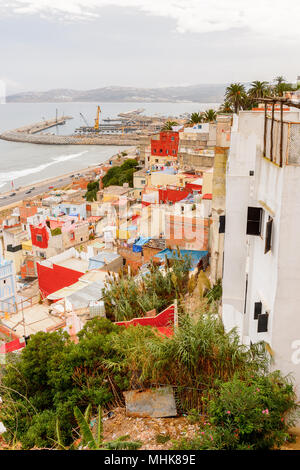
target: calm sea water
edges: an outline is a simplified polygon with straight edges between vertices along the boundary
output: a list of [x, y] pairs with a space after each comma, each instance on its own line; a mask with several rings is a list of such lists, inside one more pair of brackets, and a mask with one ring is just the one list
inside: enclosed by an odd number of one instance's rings
[[[15, 187], [31, 184], [47, 178], [58, 176], [65, 173], [82, 169], [91, 165], [96, 165], [108, 159], [113, 155], [126, 148], [113, 146], [63, 146], [39, 145], [9, 142], [0, 140], [0, 193], [12, 189], [12, 181]], [[85, 125], [80, 115], [82, 113], [90, 125], [93, 125], [98, 103], [17, 103], [13, 104], [0, 104], [0, 132], [16, 128], [46, 119], [54, 118], [57, 110], [59, 116], [63, 114], [74, 117], [64, 125], [51, 129], [46, 132], [62, 134], [72, 134], [77, 127]], [[100, 120], [107, 117], [116, 118], [118, 113], [140, 108], [145, 108], [144, 114], [148, 115], [173, 116], [178, 116], [182, 114], [205, 110], [209, 108], [217, 109], [219, 105], [215, 103], [211, 104], [199, 103], [104, 103], [101, 107]]]

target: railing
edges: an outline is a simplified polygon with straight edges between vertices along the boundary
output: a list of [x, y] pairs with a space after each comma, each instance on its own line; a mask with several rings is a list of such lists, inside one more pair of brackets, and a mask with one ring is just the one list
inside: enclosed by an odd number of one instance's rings
[[300, 122], [281, 121], [275, 118], [273, 120], [267, 116], [266, 123], [265, 151], [264, 156], [270, 161], [281, 167], [284, 165], [300, 165]]

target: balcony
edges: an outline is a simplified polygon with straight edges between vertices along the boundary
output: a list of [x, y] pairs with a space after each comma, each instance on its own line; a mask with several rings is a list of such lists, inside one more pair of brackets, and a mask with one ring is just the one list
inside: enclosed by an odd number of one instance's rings
[[[274, 164], [280, 167], [287, 165], [292, 165], [296, 166], [300, 165], [300, 122], [289, 121], [284, 119], [283, 108], [284, 105], [300, 109], [300, 103], [295, 103], [284, 97], [276, 97], [274, 98], [261, 98], [260, 100], [264, 102], [265, 106], [264, 131], [263, 154], [264, 157]], [[280, 117], [275, 117], [275, 107], [279, 104]], [[271, 105], [271, 117], [268, 113], [270, 103]]]
[[267, 116], [266, 123], [265, 150], [264, 157], [281, 167], [284, 165], [300, 165], [300, 122], [294, 122], [282, 121], [274, 118], [273, 123], [271, 118]]

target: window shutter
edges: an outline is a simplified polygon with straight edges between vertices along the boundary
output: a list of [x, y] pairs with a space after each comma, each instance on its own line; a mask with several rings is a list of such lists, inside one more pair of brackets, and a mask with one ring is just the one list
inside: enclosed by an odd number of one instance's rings
[[261, 314], [262, 308], [262, 302], [255, 302], [254, 307], [254, 318], [255, 320], [259, 318], [257, 317]]
[[258, 317], [258, 325], [257, 332], [259, 333], [263, 332], [267, 332], [268, 330], [268, 320], [269, 314], [267, 313], [263, 314], [260, 314]]
[[219, 233], [225, 233], [225, 215], [221, 215], [219, 218]]
[[247, 222], [247, 226], [246, 233], [249, 235], [260, 235], [261, 233], [261, 228], [262, 212], [262, 208], [252, 207], [248, 207]]
[[273, 219], [271, 218], [270, 217], [266, 225], [266, 231], [265, 244], [265, 248], [264, 252], [265, 254], [271, 250], [272, 229], [273, 223]]

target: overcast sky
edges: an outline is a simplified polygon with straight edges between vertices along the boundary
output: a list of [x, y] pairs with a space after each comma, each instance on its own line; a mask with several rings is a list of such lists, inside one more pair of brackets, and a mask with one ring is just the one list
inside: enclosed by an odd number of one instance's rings
[[256, 79], [271, 80], [278, 75], [284, 75], [288, 80], [295, 81], [300, 72], [299, 54], [300, 48], [300, 0], [178, 0], [0, 0], [0, 53], [1, 61], [0, 78], [6, 82], [8, 93], [32, 90], [36, 91], [57, 88], [89, 89], [112, 85], [121, 86], [154, 87], [208, 83], [248, 82]]

